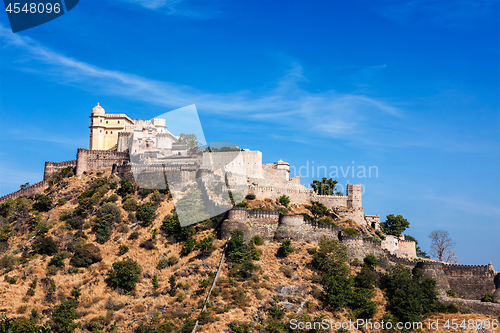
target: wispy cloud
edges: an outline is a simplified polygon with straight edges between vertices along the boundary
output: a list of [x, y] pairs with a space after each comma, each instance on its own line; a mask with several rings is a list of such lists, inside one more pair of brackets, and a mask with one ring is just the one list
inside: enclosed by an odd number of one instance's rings
[[207, 3], [203, 6], [191, 4], [186, 0], [120, 0], [123, 2], [135, 5], [167, 15], [182, 16], [192, 18], [200, 18], [204, 19], [217, 17], [221, 15], [221, 12], [213, 8], [213, 6]]
[[341, 94], [332, 90], [319, 93], [312, 93], [300, 88], [298, 84], [307, 80], [299, 63], [293, 63], [291, 68], [278, 83], [276, 87], [267, 93], [256, 96], [248, 91], [242, 91], [230, 93], [206, 93], [195, 88], [174, 83], [147, 79], [133, 74], [101, 68], [66, 56], [54, 51], [27, 37], [14, 34], [4, 33], [1, 38], [6, 39], [9, 45], [17, 47], [32, 59], [44, 64], [43, 75], [51, 75], [53, 79], [61, 80], [65, 83], [82, 87], [98, 87], [103, 93], [123, 96], [170, 108], [176, 108], [195, 103], [201, 111], [220, 114], [230, 118], [241, 118], [262, 120], [299, 127], [306, 131], [311, 131], [332, 137], [355, 138], [369, 130], [375, 119], [399, 119], [403, 116], [401, 110], [381, 100], [362, 95], [348, 94]]
[[471, 198], [460, 197], [452, 196], [437, 196], [433, 195], [426, 198], [428, 199], [439, 202], [444, 205], [449, 209], [475, 215], [500, 218], [500, 207], [486, 204], [487, 203], [478, 202]]
[[[18, 48], [29, 61], [23, 63], [24, 68], [33, 71], [38, 71], [46, 77], [71, 85], [109, 95], [115, 95], [146, 102], [172, 109], [194, 104], [204, 113], [223, 115], [227, 119], [242, 119], [265, 123], [300, 132], [303, 137], [313, 137], [334, 138], [356, 144], [385, 147], [427, 147], [447, 150], [453, 146], [453, 150], [474, 151], [479, 152], [475, 146], [466, 140], [447, 139], [447, 135], [435, 136], [441, 132], [437, 127], [431, 134], [428, 129], [429, 124], [424, 124], [419, 127], [412, 124], [412, 115], [385, 101], [362, 94], [348, 93], [340, 93], [333, 90], [318, 92], [311, 92], [301, 88], [308, 81], [300, 64], [292, 63], [291, 68], [282, 78], [275, 87], [267, 92], [257, 95], [249, 91], [240, 91], [228, 93], [208, 93], [192, 87], [170, 82], [154, 80], [121, 71], [110, 70], [68, 57], [49, 48], [28, 37], [10, 33], [5, 27], [0, 27], [0, 39], [7, 41], [6, 46]], [[245, 126], [245, 122], [239, 122], [239, 126]], [[380, 70], [386, 65], [380, 65]]]

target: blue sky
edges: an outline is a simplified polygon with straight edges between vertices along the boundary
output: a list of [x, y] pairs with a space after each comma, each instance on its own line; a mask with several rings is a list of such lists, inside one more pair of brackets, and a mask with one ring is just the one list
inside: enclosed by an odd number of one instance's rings
[[[262, 151], [265, 164], [284, 159], [297, 169], [308, 164], [309, 176], [302, 179], [304, 186], [312, 182], [312, 165], [339, 168], [339, 184], [360, 183], [364, 185], [363, 206], [366, 214], [401, 214], [412, 223], [408, 233], [417, 238], [425, 251], [430, 245], [428, 234], [435, 229], [446, 229], [457, 243], [455, 250], [461, 264], [486, 264], [490, 261], [500, 270], [498, 235], [500, 231], [500, 116], [499, 94], [500, 72], [499, 1], [258, 1], [117, 0], [111, 1], [82, 0], [71, 12], [49, 23], [15, 34], [11, 32], [5, 11], [0, 14], [0, 111], [2, 115], [0, 138], [0, 196], [17, 190], [22, 183], [42, 180], [44, 161], [63, 161], [75, 158], [77, 147], [88, 147], [89, 113], [98, 100], [108, 113], [125, 112], [133, 118], [149, 118], [180, 107], [196, 104], [207, 141], [232, 141], [243, 147]], [[366, 178], [356, 176], [360, 167], [376, 166], [378, 173]], [[356, 166], [356, 174], [340, 172]]]

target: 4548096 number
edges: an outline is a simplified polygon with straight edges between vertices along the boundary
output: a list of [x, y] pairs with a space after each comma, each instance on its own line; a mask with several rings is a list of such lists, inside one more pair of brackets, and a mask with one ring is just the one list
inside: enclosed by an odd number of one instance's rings
[[37, 13], [60, 13], [61, 9], [60, 3], [50, 4], [52, 3], [25, 3], [21, 9], [20, 3], [9, 3], [6, 9], [7, 12], [16, 14], [21, 12], [34, 14]]

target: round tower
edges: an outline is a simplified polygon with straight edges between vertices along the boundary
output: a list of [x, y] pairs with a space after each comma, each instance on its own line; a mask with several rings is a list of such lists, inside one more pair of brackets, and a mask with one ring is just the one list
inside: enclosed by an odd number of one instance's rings
[[89, 149], [91, 150], [104, 149], [104, 134], [105, 114], [105, 110], [100, 106], [99, 101], [96, 106], [92, 110], [90, 117], [91, 121], [90, 122], [90, 132]]

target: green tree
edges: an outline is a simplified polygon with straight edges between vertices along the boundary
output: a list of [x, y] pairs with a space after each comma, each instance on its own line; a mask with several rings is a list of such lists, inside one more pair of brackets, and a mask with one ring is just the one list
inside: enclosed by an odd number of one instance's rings
[[198, 149], [201, 145], [197, 140], [197, 138], [195, 134], [189, 134], [181, 133], [179, 137], [179, 141], [182, 142], [186, 143], [189, 147], [191, 149]]
[[284, 240], [281, 245], [278, 249], [278, 256], [283, 257], [285, 257], [292, 252], [293, 252], [293, 248], [291, 246], [291, 241], [289, 240]]
[[400, 236], [408, 227], [409, 229], [410, 223], [401, 215], [394, 216], [396, 215], [392, 214], [386, 216], [386, 221], [381, 223], [380, 224], [383, 232], [387, 234], [388, 235]]
[[422, 314], [431, 310], [435, 303], [437, 293], [435, 288], [436, 284], [435, 280], [428, 278], [423, 278], [423, 272], [417, 269], [414, 274], [407, 268], [399, 264], [391, 267], [384, 280], [384, 287], [389, 301], [391, 314], [395, 317], [397, 321], [406, 322], [418, 322], [422, 321]]
[[99, 247], [93, 244], [85, 244], [85, 245], [77, 247], [73, 256], [70, 261], [70, 264], [76, 267], [88, 267], [93, 264], [102, 261], [102, 256]]
[[286, 207], [288, 207], [288, 206], [290, 202], [290, 198], [288, 196], [284, 195], [283, 195], [279, 197], [278, 200], [280, 204]]
[[153, 220], [156, 210], [157, 206], [152, 202], [146, 202], [138, 207], [137, 211], [136, 216], [139, 221], [142, 221], [144, 226], [149, 226]]
[[35, 202], [33, 205], [33, 209], [34, 209], [40, 212], [47, 212], [51, 210], [53, 206], [52, 199], [49, 197], [45, 195], [41, 194], [37, 194], [36, 196], [35, 194]]
[[305, 208], [309, 210], [313, 215], [315, 219], [318, 219], [326, 216], [330, 213], [327, 207], [323, 204], [319, 202], [315, 201], [311, 201], [312, 205], [306, 205]]
[[108, 273], [110, 280], [111, 286], [114, 288], [120, 288], [127, 292], [134, 290], [136, 283], [139, 282], [141, 272], [142, 268], [137, 262], [131, 259], [125, 259], [127, 260], [120, 261], [113, 263], [112, 268]]
[[80, 323], [74, 323], [74, 321], [77, 317], [75, 309], [78, 305], [78, 301], [71, 299], [60, 302], [62, 303], [55, 307], [53, 315], [54, 329], [56, 332], [65, 333], [69, 333], [73, 332], [76, 328], [80, 327]]
[[237, 229], [231, 232], [232, 236], [228, 242], [227, 252], [227, 257], [232, 261], [236, 263], [240, 263], [246, 260], [248, 257], [247, 253], [248, 249], [245, 243], [242, 231]]
[[317, 180], [313, 180], [313, 183], [311, 183], [311, 186], [315, 192], [321, 195], [335, 195], [339, 196], [343, 195], [343, 193], [339, 191], [337, 191], [336, 186], [338, 183], [338, 181], [331, 179], [333, 178], [328, 179], [324, 177], [320, 180], [322, 181]]

